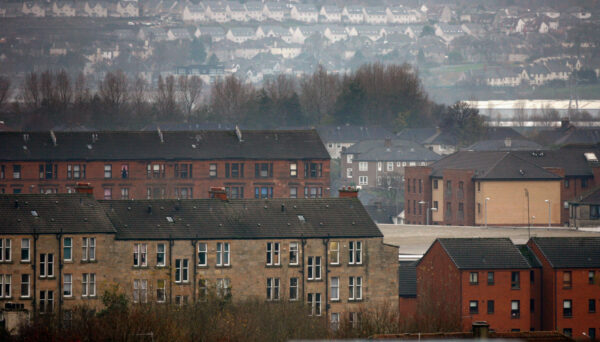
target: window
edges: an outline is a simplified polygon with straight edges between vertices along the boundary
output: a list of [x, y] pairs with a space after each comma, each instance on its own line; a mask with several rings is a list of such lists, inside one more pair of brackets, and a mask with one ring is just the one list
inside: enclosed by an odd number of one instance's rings
[[188, 164], [184, 163], [182, 164], [175, 164], [174, 167], [174, 172], [175, 178], [185, 179], [192, 178], [192, 164]]
[[182, 199], [192, 199], [193, 197], [193, 188], [191, 187], [176, 187], [175, 189], [174, 187], [174, 192], [175, 198]]
[[433, 181], [433, 189], [438, 189], [438, 180], [436, 179], [434, 180]]
[[94, 273], [83, 273], [82, 276], [82, 297], [88, 296], [93, 298], [96, 294], [96, 278]]
[[206, 301], [208, 297], [208, 283], [206, 279], [199, 279], [198, 288], [199, 300], [202, 301]]
[[362, 298], [362, 277], [349, 277], [349, 300], [361, 300]]
[[586, 178], [582, 178], [581, 181], [581, 187], [583, 188], [587, 188], [588, 184], [588, 179]]
[[314, 187], [310, 186], [312, 187], [305, 187], [304, 190], [304, 197], [307, 198], [321, 198], [322, 196], [322, 187]]
[[595, 340], [596, 338], [596, 329], [594, 328], [589, 328], [588, 331], [588, 335], [590, 339], [591, 340]]
[[298, 188], [296, 187], [290, 187], [290, 198], [297, 198], [298, 196]]
[[111, 178], [112, 178], [112, 165], [110, 164], [105, 164], [104, 167], [104, 178], [108, 179]]
[[359, 162], [359, 171], [368, 171], [368, 162]]
[[244, 164], [242, 163], [226, 163], [225, 166], [225, 177], [228, 178], [242, 178], [244, 177], [243, 172], [244, 174]]
[[108, 200], [112, 199], [112, 189], [110, 188], [104, 188], [103, 191], [104, 197], [102, 197], [106, 200]]
[[321, 257], [316, 257], [310, 256], [307, 258], [308, 264], [308, 272], [307, 272], [309, 281], [310, 280], [317, 280], [321, 279]]
[[511, 272], [511, 289], [520, 289], [520, 273], [518, 272]]
[[86, 165], [84, 164], [68, 164], [67, 167], [67, 179], [82, 179], [86, 178]]
[[209, 177], [217, 177], [217, 164], [210, 164], [209, 167]]
[[362, 242], [360, 241], [349, 241], [349, 264], [362, 264]]
[[217, 242], [216, 258], [216, 262], [217, 266], [229, 266], [230, 264], [230, 244], [228, 243], [223, 243], [219, 242], [218, 244]]
[[570, 328], [564, 328], [563, 330], [563, 334], [568, 337], [572, 337], [572, 329]]
[[82, 237], [82, 260], [87, 261], [85, 260], [94, 261], [95, 259], [95, 246], [96, 238], [88, 238], [84, 237], [83, 239]]
[[63, 296], [66, 297], [72, 297], [72, 274], [64, 274], [63, 279]]
[[361, 312], [350, 312], [349, 315], [349, 323], [351, 324], [352, 328], [356, 329], [356, 328], [360, 327], [361, 322], [362, 314]]
[[331, 296], [331, 300], [339, 300], [339, 277], [331, 277], [330, 285], [331, 289], [330, 290]]
[[166, 255], [166, 247], [164, 243], [160, 243], [158, 244], [157, 245], [156, 265], [156, 266], [160, 267], [165, 266]]
[[0, 179], [5, 179], [5, 165], [0, 165]]
[[317, 178], [322, 176], [322, 163], [305, 163], [305, 178]]
[[273, 164], [271, 163], [256, 163], [255, 166], [255, 178], [264, 178], [273, 177]]
[[570, 179], [565, 179], [564, 182], [564, 186], [565, 188], [569, 188], [570, 185], [569, 180]]
[[589, 299], [588, 302], [588, 312], [591, 313], [595, 313], [596, 311], [596, 300], [594, 299]]
[[476, 272], [470, 272], [469, 280], [471, 285], [477, 285], [478, 283], [478, 273]]
[[134, 279], [133, 292], [133, 302], [136, 303], [147, 303], [147, 280], [145, 279]]
[[13, 179], [21, 179], [21, 165], [13, 165]]
[[40, 277], [44, 278], [45, 277], [53, 277], [54, 275], [54, 269], [53, 267], [54, 263], [53, 254], [51, 253], [45, 254], [41, 253], [43, 254], [40, 254]]
[[30, 260], [30, 239], [27, 239], [23, 238], [25, 239], [21, 239], [21, 262], [29, 262]]
[[450, 180], [449, 179], [446, 183], [446, 191], [447, 195], [451, 195], [452, 191], [452, 186], [450, 185], [452, 185]]
[[166, 300], [166, 283], [164, 279], [159, 279], [157, 280], [156, 293], [156, 299], [158, 303], [164, 303]]
[[478, 301], [470, 301], [469, 304], [469, 313], [472, 314], [478, 314]]
[[481, 183], [479, 182], [477, 182], [477, 191], [480, 192], [481, 190]]
[[127, 179], [129, 176], [129, 168], [128, 164], [122, 164], [121, 167], [121, 178], [123, 179]]
[[280, 244], [276, 242], [269, 242], [267, 243], [266, 252], [266, 264], [269, 265], [279, 265], [280, 263]]
[[346, 159], [347, 159], [347, 163], [350, 164], [353, 162], [353, 155], [351, 154], [347, 154]]
[[330, 264], [334, 264], [335, 265], [339, 264], [339, 245], [340, 245], [338, 241], [333, 241], [329, 242], [329, 258]]
[[6, 298], [10, 298], [12, 294], [11, 291], [11, 286], [12, 276], [7, 274], [3, 275], [0, 274], [0, 298], [2, 297]]
[[176, 259], [175, 264], [175, 282], [178, 283], [185, 283], [189, 281], [189, 270], [188, 259]]
[[563, 316], [566, 317], [572, 317], [572, 300], [563, 300]]
[[347, 168], [346, 177], [351, 179], [352, 177], [353, 179], [353, 169], [351, 168]]
[[188, 303], [188, 298], [190, 298], [186, 295], [178, 295], [176, 296], [175, 297], [175, 305], [180, 306], [189, 304]]
[[231, 298], [231, 290], [230, 279], [228, 278], [221, 278], [217, 279], [217, 296], [221, 298], [229, 299], [230, 296]]
[[563, 274], [563, 288], [565, 288], [567, 289], [572, 287], [572, 276], [571, 271], [564, 271]]
[[436, 211], [438, 208], [438, 201], [433, 201], [433, 207]]
[[393, 170], [394, 163], [392, 162], [387, 162], [387, 171], [392, 172], [390, 171], [394, 171]]
[[53, 312], [53, 308], [54, 300], [53, 291], [49, 290], [42, 290], [44, 291], [40, 291], [39, 300], [39, 312], [42, 313], [49, 313]]
[[165, 174], [165, 165], [156, 163], [157, 164], [147, 164], [147, 177], [150, 178], [164, 178]]
[[274, 300], [279, 300], [279, 296], [280, 278], [267, 278], [267, 300], [271, 301]]
[[198, 257], [197, 255], [198, 261], [198, 266], [207, 266], [207, 244], [205, 243], [198, 243]]
[[338, 313], [331, 313], [331, 328], [333, 331], [337, 331], [339, 329], [340, 319], [340, 314]]
[[313, 316], [320, 316], [321, 314], [321, 294], [319, 293], [308, 293], [307, 300], [308, 303], [311, 308], [311, 312], [310, 315]]
[[487, 284], [490, 285], [494, 285], [495, 281], [495, 276], [494, 272], [488, 272], [487, 275]]
[[30, 283], [31, 283], [29, 274], [22, 274], [21, 277], [21, 297], [26, 298], [30, 297]]
[[244, 187], [242, 186], [233, 186], [231, 187], [225, 187], [225, 188], [228, 198], [235, 199], [245, 198], [244, 197]]
[[298, 242], [290, 242], [289, 245], [289, 264], [292, 265], [296, 265], [298, 264], [298, 260], [299, 250]]
[[11, 257], [11, 239], [1, 239], [0, 237], [0, 261], [10, 262], [12, 258]]
[[535, 301], [532, 297], [530, 300], [530, 312], [533, 313], [534, 313], [535, 309]]
[[404, 180], [406, 181], [406, 189], [407, 193], [410, 193], [411, 189], [410, 191], [411, 188], [410, 183], [411, 180], [409, 179]]
[[494, 309], [495, 304], [494, 300], [488, 300], [487, 303], [487, 313], [490, 314], [494, 314], [495, 308]]
[[520, 301], [518, 300], [514, 300], [512, 301], [511, 302], [511, 318], [515, 319], [520, 317]]
[[63, 240], [63, 251], [64, 261], [71, 261], [72, 259], [72, 238], [70, 237], [65, 237]]
[[595, 284], [595, 276], [596, 274], [594, 270], [590, 270], [588, 273], [588, 283], [591, 284]]
[[133, 266], [136, 267], [143, 267], [147, 266], [147, 244], [134, 244], [133, 259]]
[[359, 185], [368, 185], [368, 176], [359, 176]]
[[419, 179], [418, 182], [419, 189], [419, 193], [422, 193], [422, 186], [423, 182], [422, 179]]
[[121, 198], [122, 200], [126, 200], [129, 199], [129, 188], [121, 188]]
[[273, 187], [270, 187], [265, 186], [261, 187], [255, 187], [255, 198], [273, 198]]
[[297, 177], [297, 163], [295, 162], [291, 163], [290, 164], [290, 177]]
[[58, 165], [56, 164], [47, 163], [45, 164], [40, 164], [39, 167], [39, 178], [42, 179], [50, 179], [57, 178], [57, 173]]
[[378, 162], [377, 165], [377, 171], [381, 172], [382, 170], [382, 162]]
[[294, 277], [293, 277], [291, 278], [290, 279], [289, 298], [291, 300], [297, 300], [298, 298], [298, 278]]

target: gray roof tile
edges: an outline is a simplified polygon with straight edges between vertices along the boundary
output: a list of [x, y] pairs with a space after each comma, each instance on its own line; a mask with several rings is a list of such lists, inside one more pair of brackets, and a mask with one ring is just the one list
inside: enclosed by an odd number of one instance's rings
[[600, 267], [600, 237], [563, 237], [559, 238], [553, 237], [534, 237], [531, 240], [541, 251], [553, 268], [596, 268]]
[[525, 258], [509, 238], [445, 238], [443, 239], [437, 239], [448, 255], [459, 269], [470, 269], [474, 270], [493, 269], [527, 269], [531, 267]]

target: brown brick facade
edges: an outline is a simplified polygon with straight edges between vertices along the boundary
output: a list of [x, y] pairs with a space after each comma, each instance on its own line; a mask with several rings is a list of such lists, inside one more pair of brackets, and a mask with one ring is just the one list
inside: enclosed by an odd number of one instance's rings
[[[431, 173], [431, 167], [421, 166], [417, 167], [410, 167], [406, 168], [405, 175], [405, 222], [408, 224], [427, 224], [427, 219], [428, 209], [429, 207], [429, 223], [432, 224], [433, 220], [432, 209], [434, 206], [431, 195], [431, 182], [429, 177]], [[420, 204], [419, 202], [425, 202], [424, 204]]]

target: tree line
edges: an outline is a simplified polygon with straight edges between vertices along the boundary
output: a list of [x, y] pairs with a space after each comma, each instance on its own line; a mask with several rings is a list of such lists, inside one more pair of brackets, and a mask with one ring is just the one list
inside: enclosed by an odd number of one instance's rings
[[409, 65], [387, 65], [376, 63], [363, 65], [353, 72], [341, 75], [330, 73], [321, 65], [312, 73], [300, 78], [282, 74], [268, 79], [260, 86], [255, 86], [233, 75], [217, 79], [211, 84], [205, 84], [199, 76], [162, 76], [152, 85], [142, 76], [129, 76], [121, 71], [109, 72], [94, 85], [82, 74], [71, 76], [64, 70], [27, 73], [21, 85], [12, 85], [8, 78], [0, 77], [0, 112], [9, 126], [26, 129], [70, 128], [80, 126], [96, 129], [138, 129], [154, 123], [219, 123], [256, 128], [303, 127], [330, 124], [381, 125], [396, 131], [406, 127], [449, 127], [453, 129], [463, 123], [447, 122], [454, 117], [452, 108], [437, 104], [429, 99], [416, 70]]

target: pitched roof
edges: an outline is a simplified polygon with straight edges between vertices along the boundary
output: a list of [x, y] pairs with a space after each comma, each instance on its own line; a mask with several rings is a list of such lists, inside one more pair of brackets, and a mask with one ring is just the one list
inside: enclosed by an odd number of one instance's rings
[[[280, 199], [258, 200], [235, 199], [224, 201], [217, 199], [175, 200], [100, 201], [118, 231], [117, 238], [124, 239], [188, 239], [192, 238], [205, 239], [243, 239], [288, 238], [357, 237], [379, 237], [383, 236], [358, 199], [344, 198], [324, 198], [322, 199]], [[167, 217], [172, 218], [172, 223]]]
[[[330, 159], [328, 154], [316, 131], [312, 130], [270, 130], [258, 131], [242, 130], [242, 139], [240, 143], [235, 131], [190, 131], [162, 132], [162, 141], [158, 132], [128, 132], [120, 131], [89, 133], [91, 132], [55, 132], [56, 145], [49, 132], [29, 132], [26, 139], [23, 133], [13, 132], [0, 132], [0, 160], [20, 161], [53, 160], [151, 160], [159, 159], [174, 160], [199, 160], [232, 159], [248, 160], [259, 159]], [[97, 134], [97, 139], [92, 139], [93, 134]]]
[[389, 140], [390, 145], [386, 146], [385, 140], [366, 140], [356, 143], [347, 149], [345, 153], [353, 153], [358, 154], [354, 159], [358, 161], [434, 161], [439, 160], [441, 156], [418, 144], [410, 141], [402, 140]]
[[444, 249], [450, 258], [459, 269], [526, 269], [531, 267], [525, 258], [519, 251], [509, 238], [444, 238], [436, 240]]
[[416, 297], [417, 291], [417, 285], [416, 266], [417, 262], [412, 261], [410, 262], [406, 262], [400, 263], [398, 268], [399, 284], [399, 297]]
[[322, 126], [317, 129], [324, 142], [330, 142], [334, 141], [339, 142], [356, 142], [369, 139], [379, 139], [392, 136], [394, 134], [385, 128], [378, 126], [361, 126], [345, 125], [335, 126]]
[[583, 194], [578, 200], [573, 200], [569, 202], [573, 203], [582, 204], [599, 205], [600, 203], [600, 188], [598, 187], [597, 187]]
[[600, 267], [600, 237], [533, 237], [530, 241], [536, 245], [553, 268], [595, 268]]
[[28, 194], [24, 195], [0, 195], [0, 234], [21, 234], [46, 233], [115, 233], [115, 229], [101, 206], [91, 197], [79, 194]]
[[466, 150], [477, 151], [498, 151], [521, 150], [528, 150], [528, 151], [540, 149], [542, 148], [542, 146], [534, 142], [528, 140], [518, 139], [510, 139], [510, 141], [505, 139], [497, 139], [495, 140], [485, 140], [477, 142], [464, 149]]
[[588, 152], [593, 152], [598, 156], [600, 156], [599, 151], [595, 148], [562, 148], [557, 150], [518, 151], [514, 151], [513, 153], [521, 158], [529, 161], [541, 167], [549, 167], [564, 168], [566, 176], [593, 176], [592, 166], [586, 159], [584, 154]]

